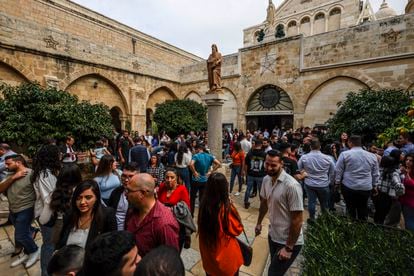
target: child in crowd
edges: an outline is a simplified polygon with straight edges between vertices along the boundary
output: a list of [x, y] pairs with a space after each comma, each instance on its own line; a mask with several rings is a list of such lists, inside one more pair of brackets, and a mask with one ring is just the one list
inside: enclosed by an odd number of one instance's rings
[[105, 155], [110, 155], [110, 153], [104, 145], [104, 144], [102, 140], [98, 140], [95, 144], [95, 148], [93, 149], [94, 150], [90, 149], [90, 153], [92, 158], [92, 163], [96, 166], [98, 165], [101, 158]]

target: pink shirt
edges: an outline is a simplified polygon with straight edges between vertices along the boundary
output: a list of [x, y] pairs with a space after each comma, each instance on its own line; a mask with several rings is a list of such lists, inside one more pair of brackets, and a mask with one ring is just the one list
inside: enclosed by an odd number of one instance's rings
[[414, 208], [414, 179], [408, 176], [408, 173], [404, 179], [403, 183], [405, 187], [405, 194], [399, 197], [401, 204], [409, 206], [413, 208]]
[[133, 210], [127, 215], [126, 230], [134, 234], [139, 254], [143, 257], [153, 249], [161, 245], [169, 245], [179, 250], [179, 225], [170, 208], [165, 207], [165, 206], [157, 200], [154, 206], [144, 219], [140, 223], [138, 220], [138, 215], [136, 214], [137, 210]]

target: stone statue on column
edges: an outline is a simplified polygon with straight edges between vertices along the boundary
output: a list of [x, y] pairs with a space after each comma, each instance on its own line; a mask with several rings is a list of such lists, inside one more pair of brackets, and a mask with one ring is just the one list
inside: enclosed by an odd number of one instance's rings
[[209, 84], [209, 89], [208, 93], [217, 93], [221, 91], [221, 72], [222, 56], [220, 52], [219, 54], [216, 44], [211, 45], [212, 51], [207, 61], [208, 80]]

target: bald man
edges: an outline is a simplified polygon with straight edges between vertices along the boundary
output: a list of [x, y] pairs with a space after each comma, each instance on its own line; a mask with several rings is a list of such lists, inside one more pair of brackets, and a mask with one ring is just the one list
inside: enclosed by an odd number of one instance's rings
[[169, 245], [179, 250], [179, 225], [170, 208], [166, 207], [155, 198], [155, 183], [154, 179], [150, 174], [142, 173], [134, 176], [126, 185], [125, 193], [130, 206], [132, 207], [128, 213], [126, 221], [126, 229], [134, 235], [137, 246], [141, 256], [143, 257], [153, 249], [161, 245]]

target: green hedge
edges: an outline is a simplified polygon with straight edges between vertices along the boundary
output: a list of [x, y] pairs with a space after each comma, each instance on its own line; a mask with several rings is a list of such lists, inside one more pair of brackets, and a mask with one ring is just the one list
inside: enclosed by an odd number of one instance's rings
[[303, 251], [304, 258], [303, 269], [303, 275], [414, 275], [414, 233], [394, 228], [385, 227], [369, 223], [355, 222], [344, 217], [340, 217], [330, 214], [321, 215], [315, 222], [309, 224], [306, 233], [305, 245]]

